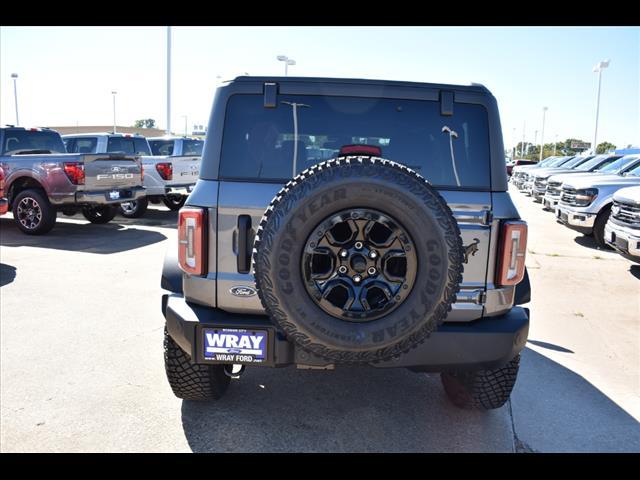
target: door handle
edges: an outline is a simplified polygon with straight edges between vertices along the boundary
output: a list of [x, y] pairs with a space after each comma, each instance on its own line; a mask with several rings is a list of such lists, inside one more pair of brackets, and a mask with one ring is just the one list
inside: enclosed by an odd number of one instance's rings
[[251, 217], [248, 215], [240, 215], [237, 222], [238, 234], [238, 244], [237, 267], [237, 271], [240, 273], [249, 273], [250, 269], [250, 263], [252, 250], [252, 246], [249, 237], [251, 233]]

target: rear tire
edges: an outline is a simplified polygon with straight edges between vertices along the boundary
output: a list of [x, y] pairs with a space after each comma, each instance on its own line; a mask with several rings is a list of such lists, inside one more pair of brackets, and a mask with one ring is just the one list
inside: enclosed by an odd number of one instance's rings
[[164, 358], [166, 375], [173, 392], [176, 397], [186, 400], [209, 401], [221, 399], [230, 384], [230, 378], [224, 371], [224, 365], [208, 365], [192, 364], [189, 355], [181, 349], [169, 335], [165, 327], [164, 334]]
[[464, 409], [471, 409], [488, 410], [502, 407], [510, 397], [512, 391], [516, 381], [519, 368], [520, 356], [519, 354], [505, 366], [495, 369], [470, 371], [450, 372], [442, 373], [441, 378], [446, 394], [453, 404]]
[[604, 232], [605, 226], [607, 222], [611, 212], [611, 206], [609, 206], [604, 209], [598, 214], [594, 223], [593, 232], [593, 236], [598, 246], [602, 249], [612, 249], [605, 243]]
[[16, 225], [23, 233], [31, 235], [40, 235], [48, 233], [54, 226], [56, 222], [57, 212], [50, 202], [43, 190], [28, 189], [20, 192], [12, 201], [13, 206], [12, 211]]
[[111, 221], [115, 216], [117, 212], [117, 207], [110, 205], [99, 205], [97, 206], [86, 206], [82, 208], [82, 213], [85, 218], [89, 221], [94, 224], [105, 224]]
[[128, 202], [123, 202], [119, 207], [119, 212], [123, 217], [128, 218], [139, 218], [143, 216], [146, 212], [148, 207], [148, 200], [144, 197], [140, 199]]
[[173, 211], [178, 211], [185, 204], [187, 197], [186, 195], [166, 195], [162, 200], [166, 207]]

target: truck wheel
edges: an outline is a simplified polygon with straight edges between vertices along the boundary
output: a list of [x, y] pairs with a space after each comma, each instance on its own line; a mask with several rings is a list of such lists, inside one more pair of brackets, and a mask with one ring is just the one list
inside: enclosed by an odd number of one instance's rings
[[82, 208], [82, 213], [85, 218], [89, 221], [94, 224], [105, 224], [111, 221], [115, 216], [117, 212], [117, 207], [110, 205], [99, 205], [97, 206], [86, 206]]
[[186, 195], [180, 195], [176, 194], [176, 195], [170, 194], [172, 195], [166, 195], [162, 200], [166, 207], [173, 211], [177, 211], [185, 204], [187, 197]]
[[594, 239], [599, 247], [602, 249], [612, 249], [605, 243], [604, 231], [611, 212], [611, 206], [607, 206], [601, 211], [599, 213], [594, 221], [593, 234]]
[[499, 408], [504, 405], [509, 398], [515, 384], [519, 368], [520, 356], [519, 354], [505, 366], [495, 369], [470, 371], [450, 372], [442, 373], [441, 378], [447, 397], [459, 408], [487, 410]]
[[148, 206], [148, 200], [144, 197], [140, 199], [128, 202], [124, 202], [120, 204], [119, 209], [119, 213], [123, 216], [127, 218], [139, 218], [143, 216], [147, 210]]
[[57, 211], [50, 203], [45, 193], [42, 190], [28, 189], [20, 192], [12, 201], [13, 207], [12, 211], [15, 223], [22, 232], [31, 235], [41, 235], [50, 231], [56, 223]]
[[224, 371], [224, 365], [208, 365], [192, 364], [189, 355], [180, 348], [169, 335], [165, 327], [164, 334], [164, 355], [165, 369], [168, 381], [176, 397], [187, 400], [216, 400], [221, 398], [229, 386], [230, 378]]
[[266, 210], [258, 229], [254, 246], [254, 267], [257, 290], [265, 311], [291, 340], [303, 349], [331, 362], [362, 364], [379, 362], [400, 356], [420, 344], [444, 321], [454, 301], [462, 278], [463, 248], [458, 225], [445, 201], [425, 179], [401, 164], [379, 157], [339, 157], [316, 165], [304, 171], [282, 188]]

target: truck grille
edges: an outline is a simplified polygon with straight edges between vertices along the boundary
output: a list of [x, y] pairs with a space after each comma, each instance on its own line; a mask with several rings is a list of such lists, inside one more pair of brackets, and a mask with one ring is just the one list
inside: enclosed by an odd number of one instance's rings
[[632, 205], [615, 201], [614, 201], [612, 209], [612, 217], [622, 223], [630, 225], [635, 225], [640, 226], [640, 206]]
[[539, 189], [545, 190], [546, 189], [547, 181], [546, 179], [540, 178], [535, 178], [534, 185]]
[[575, 189], [571, 187], [563, 186], [562, 188], [562, 192], [560, 201], [565, 204], [570, 205], [577, 205], [575, 200], [576, 196], [576, 189]]
[[549, 183], [548, 181], [546, 193], [554, 197], [558, 197], [560, 196], [562, 191], [561, 186], [562, 186], [562, 182], [556, 181], [550, 181]]

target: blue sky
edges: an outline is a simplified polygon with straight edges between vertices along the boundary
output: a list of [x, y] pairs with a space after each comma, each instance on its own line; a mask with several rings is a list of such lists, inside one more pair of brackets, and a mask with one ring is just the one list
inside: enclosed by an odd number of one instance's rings
[[[619, 146], [640, 145], [640, 27], [548, 27], [544, 28], [496, 27], [173, 27], [172, 131], [183, 132], [185, 114], [190, 125], [207, 123], [218, 75], [224, 80], [246, 73], [253, 75], [282, 75], [284, 67], [275, 57], [281, 53], [295, 59], [298, 65], [290, 67], [289, 75], [374, 78], [464, 84], [476, 82], [485, 84], [498, 99], [506, 147], [521, 139], [525, 120], [527, 141], [534, 141], [534, 130], [541, 130], [543, 105], [548, 107], [544, 139], [578, 137], [591, 142], [594, 130], [597, 76], [591, 69], [600, 60], [611, 58], [610, 66], [603, 74], [598, 141], [608, 140]], [[165, 127], [166, 70], [166, 27], [1, 27], [0, 32], [0, 124], [16, 122], [11, 73], [18, 73], [18, 95], [20, 122], [24, 125], [109, 125], [112, 121], [112, 89], [117, 91], [117, 123], [130, 126], [138, 118], [154, 118], [161, 128]]]

